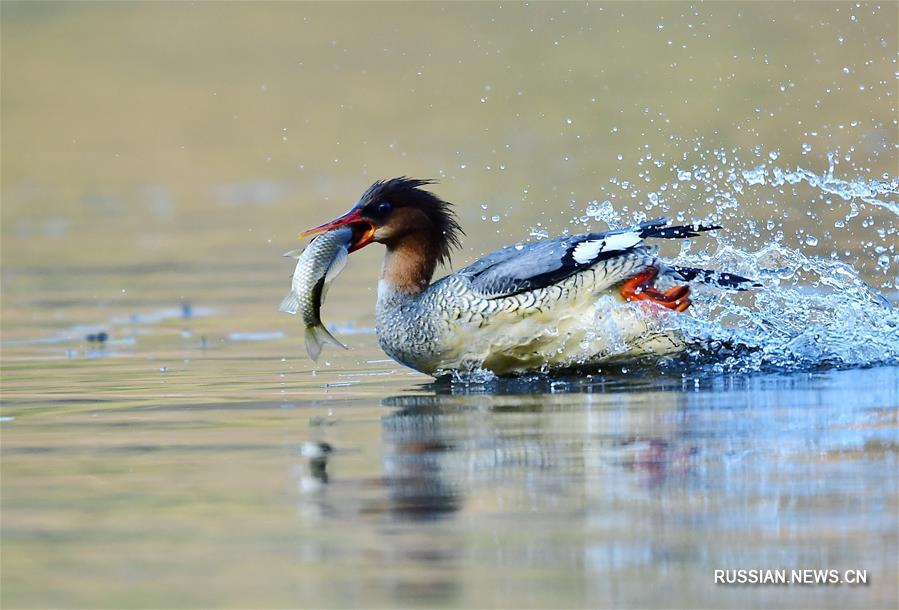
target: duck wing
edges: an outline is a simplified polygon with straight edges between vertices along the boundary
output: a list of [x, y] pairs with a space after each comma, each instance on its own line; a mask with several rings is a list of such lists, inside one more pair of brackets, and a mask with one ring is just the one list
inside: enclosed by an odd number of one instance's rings
[[[502, 298], [556, 284], [568, 277], [602, 262], [629, 254], [641, 249], [644, 239], [652, 237], [659, 238], [683, 238], [695, 236], [700, 232], [720, 228], [716, 226], [691, 225], [685, 226], [669, 226], [670, 218], [660, 218], [631, 227], [603, 232], [582, 234], [542, 241], [522, 246], [510, 246], [489, 254], [457, 273], [470, 278], [472, 290], [486, 298]], [[622, 265], [622, 271], [629, 266]]]

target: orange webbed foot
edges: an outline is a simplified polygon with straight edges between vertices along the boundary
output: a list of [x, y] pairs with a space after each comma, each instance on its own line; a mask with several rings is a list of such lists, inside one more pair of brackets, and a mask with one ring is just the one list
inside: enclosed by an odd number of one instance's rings
[[691, 303], [688, 297], [690, 292], [689, 286], [683, 285], [672, 287], [663, 293], [656, 289], [652, 285], [659, 272], [657, 267], [650, 267], [624, 282], [620, 290], [622, 297], [628, 301], [647, 300], [668, 309], [680, 312], [685, 311]]

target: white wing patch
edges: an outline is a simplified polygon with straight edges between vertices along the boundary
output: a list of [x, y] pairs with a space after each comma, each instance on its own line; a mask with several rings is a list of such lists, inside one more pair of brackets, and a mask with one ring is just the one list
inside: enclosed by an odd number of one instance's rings
[[629, 232], [606, 236], [602, 239], [584, 241], [577, 245], [573, 252], [574, 260], [579, 264], [587, 264], [593, 261], [601, 252], [622, 251], [641, 243], [642, 239], [637, 232]]

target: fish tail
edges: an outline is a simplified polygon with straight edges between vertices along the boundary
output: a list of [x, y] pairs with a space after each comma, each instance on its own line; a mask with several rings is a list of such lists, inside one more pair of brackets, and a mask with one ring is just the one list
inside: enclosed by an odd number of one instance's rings
[[298, 295], [295, 292], [291, 291], [282, 301], [279, 307], [279, 311], [285, 312], [291, 314], [296, 314], [300, 304]]
[[329, 343], [347, 350], [348, 348], [333, 336], [321, 323], [317, 325], [307, 327], [305, 331], [305, 343], [308, 354], [313, 361], [317, 361], [320, 355], [323, 345]]

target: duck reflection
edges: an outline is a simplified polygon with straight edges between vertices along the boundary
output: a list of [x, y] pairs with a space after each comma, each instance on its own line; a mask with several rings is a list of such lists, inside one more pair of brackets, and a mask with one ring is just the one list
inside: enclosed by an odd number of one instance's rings
[[[332, 480], [328, 470], [331, 448], [311, 456], [309, 447], [326, 445], [305, 442], [302, 452], [307, 460], [300, 484], [307, 517], [312, 505], [319, 514], [345, 515], [348, 511], [367, 518], [384, 517], [397, 523], [447, 520], [465, 508], [470, 513], [502, 512], [512, 505], [525, 512], [547, 509], [581, 511], [592, 494], [626, 492], [663, 485], [672, 477], [687, 477], [699, 451], [684, 431], [676, 393], [586, 393], [583, 386], [568, 386], [566, 392], [521, 394], [493, 390], [494, 394], [464, 393], [435, 384], [426, 387], [429, 393], [388, 397], [382, 404], [396, 410], [381, 418], [381, 477], [363, 480]], [[352, 490], [356, 494], [350, 501], [341, 498]], [[325, 493], [324, 486], [337, 487]]]
[[[687, 477], [699, 450], [684, 427], [685, 418], [677, 415], [682, 406], [676, 393], [657, 393], [647, 400], [647, 394], [590, 394], [582, 390], [596, 386], [567, 386], [565, 392], [520, 394], [493, 387], [491, 394], [459, 393], [458, 388], [433, 386], [433, 394], [390, 397], [383, 404], [399, 409], [381, 420], [386, 445], [403, 456], [406, 469], [417, 463], [417, 470], [428, 472], [432, 482], [439, 477], [443, 489], [453, 489], [459, 502], [462, 495], [484, 508], [499, 486], [531, 500], [527, 510], [539, 509], [546, 502], [557, 504], [567, 500], [578, 506], [596, 478], [616, 475], [630, 486], [649, 488], [665, 484], [670, 476]], [[407, 451], [421, 443], [442, 448], [419, 458]], [[387, 453], [385, 471], [389, 472], [396, 457]]]
[[[370, 451], [369, 476], [342, 477], [340, 447], [326, 458], [327, 476], [315, 478], [319, 486], [301, 501], [317, 508], [317, 518], [342, 530], [344, 542], [322, 535], [305, 541], [304, 556], [333, 561], [342, 552], [384, 567], [358, 580], [355, 600], [366, 600], [373, 589], [399, 605], [462, 605], [474, 598], [483, 600], [485, 582], [494, 598], [523, 601], [519, 591], [529, 576], [565, 579], [566, 589], [542, 593], [529, 586], [528, 605], [639, 605], [640, 583], [680, 571], [704, 572], [733, 559], [737, 540], [745, 561], [798, 565], [827, 559], [806, 543], [828, 507], [809, 500], [826, 488], [849, 507], [857, 501], [855, 479], [823, 476], [826, 471], [809, 470], [807, 447], [826, 452], [838, 467], [848, 445], [864, 452], [879, 432], [877, 428], [844, 427], [841, 422], [867, 417], [878, 405], [895, 404], [895, 389], [879, 391], [852, 406], [831, 378], [808, 375], [741, 378], [600, 379], [492, 380], [487, 384], [430, 384], [382, 401], [389, 410], [366, 430], [365, 451]], [[895, 489], [895, 475], [876, 468], [863, 474]], [[851, 510], [845, 518], [827, 512], [831, 525], [852, 532]], [[823, 383], [829, 383], [827, 408], [813, 391]], [[348, 550], [345, 538], [363, 534]], [[820, 473], [813, 483], [804, 482], [808, 472]], [[788, 518], [792, 529], [784, 533], [783, 521]], [[871, 484], [867, 493], [887, 487]], [[369, 441], [380, 433], [381, 444]]]
[[440, 438], [439, 429], [426, 429], [418, 431], [411, 431], [402, 427], [391, 429], [390, 422], [384, 422], [384, 479], [389, 494], [388, 513], [398, 520], [426, 521], [446, 518], [460, 509], [461, 492], [443, 472], [443, 463], [454, 447]]

